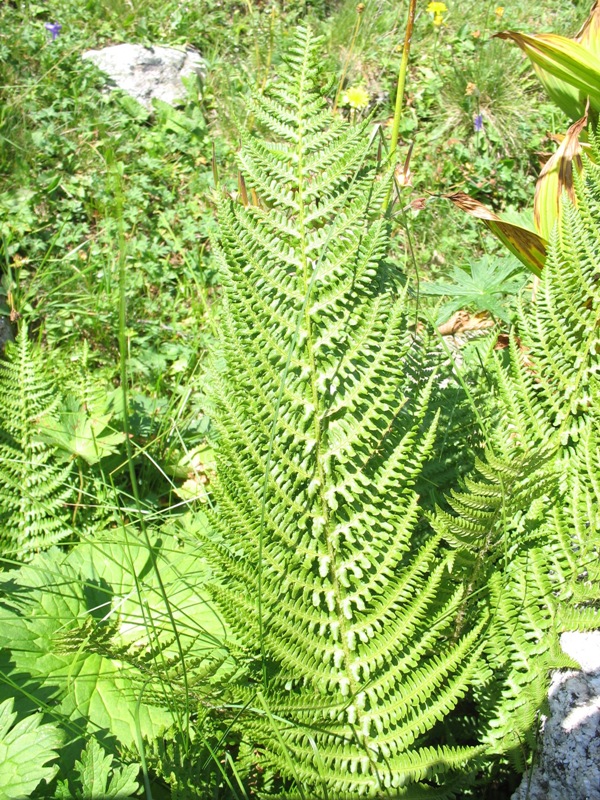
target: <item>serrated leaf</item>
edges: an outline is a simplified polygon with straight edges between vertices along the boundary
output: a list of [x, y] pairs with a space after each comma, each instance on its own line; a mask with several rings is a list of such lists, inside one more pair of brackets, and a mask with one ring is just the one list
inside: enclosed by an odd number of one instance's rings
[[88, 800], [126, 800], [136, 795], [139, 789], [137, 778], [139, 770], [138, 766], [134, 764], [121, 767], [113, 767], [113, 755], [107, 754], [95, 738], [90, 738], [81, 756], [81, 760], [75, 762], [75, 770], [78, 775], [81, 786], [81, 792], [77, 791], [76, 796]]
[[117, 452], [119, 446], [125, 439], [124, 433], [110, 429], [110, 423], [113, 413], [106, 402], [88, 408], [73, 398], [69, 398], [64, 407], [57, 416], [43, 418], [40, 423], [41, 432], [40, 439], [56, 447], [69, 457], [74, 456], [79, 457], [91, 465], [96, 463], [106, 456]]
[[11, 697], [0, 704], [0, 800], [15, 800], [28, 797], [43, 779], [49, 782], [57, 771], [57, 765], [46, 766], [47, 762], [57, 757], [57, 751], [62, 743], [62, 733], [51, 723], [41, 724], [42, 714], [33, 714], [15, 723], [17, 715], [13, 710], [13, 701]]
[[516, 294], [523, 286], [522, 274], [515, 262], [484, 257], [472, 263], [468, 270], [455, 267], [448, 282], [440, 281], [420, 284], [421, 293], [429, 295], [444, 295], [452, 297], [452, 300], [441, 308], [438, 315], [437, 324], [443, 324], [455, 312], [464, 308], [473, 308], [477, 311], [485, 311], [502, 320], [509, 321], [511, 316], [502, 301], [503, 296]]
[[[174, 722], [171, 699], [163, 693], [161, 680], [152, 681], [153, 652], [158, 648], [164, 661], [178, 659], [178, 641], [188, 657], [206, 671], [222, 662], [225, 655], [221, 642], [227, 637], [223, 623], [201, 593], [208, 572], [198, 553], [170, 543], [168, 536], [155, 543], [154, 552], [131, 533], [115, 533], [111, 540], [83, 542], [66, 555], [55, 549], [37, 557], [24, 568], [1, 574], [0, 589], [6, 596], [5, 607], [0, 610], [0, 647], [10, 648], [17, 669], [28, 672], [53, 688], [59, 712], [71, 718], [89, 720], [90, 731], [109, 729], [124, 745], [133, 746], [138, 726], [143, 736], [152, 739]], [[158, 568], [170, 605], [168, 610], [154, 566]], [[174, 634], [170, 619], [176, 620], [178, 640]], [[135, 663], [146, 659], [143, 672]]]

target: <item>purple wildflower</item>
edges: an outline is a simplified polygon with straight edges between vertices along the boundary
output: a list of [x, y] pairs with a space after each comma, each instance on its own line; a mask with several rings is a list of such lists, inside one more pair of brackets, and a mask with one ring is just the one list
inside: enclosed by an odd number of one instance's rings
[[483, 131], [484, 126], [483, 123], [483, 118], [482, 114], [477, 114], [474, 118], [474, 130], [475, 132], [479, 132]]
[[56, 39], [62, 29], [62, 25], [56, 22], [51, 23], [49, 22], [44, 24], [46, 29], [50, 34], [53, 42]]

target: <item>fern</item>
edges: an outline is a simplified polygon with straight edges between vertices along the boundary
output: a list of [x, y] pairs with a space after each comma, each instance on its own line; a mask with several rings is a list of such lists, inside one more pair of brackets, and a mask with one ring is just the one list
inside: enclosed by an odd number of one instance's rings
[[[552, 242], [543, 278], [534, 305], [520, 310], [519, 343], [513, 338], [510, 369], [497, 365], [507, 436], [496, 438], [505, 454], [545, 449], [556, 453], [556, 477], [554, 490], [540, 493], [551, 499], [546, 516], [546, 550], [556, 595], [561, 601], [561, 613], [565, 612], [565, 602], [572, 596], [579, 596], [582, 585], [586, 583], [590, 589], [588, 597], [600, 598], [597, 569], [593, 568], [599, 544], [597, 516], [593, 511], [597, 504], [600, 475], [595, 432], [600, 421], [600, 397], [598, 379], [600, 372], [600, 239], [597, 232], [600, 215], [600, 168], [588, 161], [583, 177], [577, 180], [577, 208], [565, 200], [561, 224]], [[600, 153], [595, 136], [593, 145], [597, 158]]]
[[70, 465], [59, 464], [54, 455], [54, 449], [42, 441], [43, 418], [52, 415], [59, 407], [59, 398], [45, 368], [41, 353], [28, 342], [26, 325], [22, 324], [15, 345], [7, 346], [6, 359], [0, 363], [0, 491], [0, 555], [23, 559], [64, 539], [71, 535], [68, 504], [74, 501], [75, 495], [69, 483]]
[[566, 630], [599, 627], [600, 579], [597, 566], [600, 547], [597, 509], [599, 500], [600, 474], [596, 432], [600, 418], [598, 375], [600, 367], [600, 240], [597, 233], [600, 216], [600, 169], [590, 162], [577, 186], [578, 207], [565, 202], [561, 226], [553, 240], [535, 302], [519, 309], [518, 337], [513, 334], [507, 366], [497, 356], [495, 368], [501, 424], [496, 426], [484, 459], [478, 460], [475, 473], [465, 480], [463, 490], [447, 496], [452, 511], [437, 509], [432, 525], [456, 548], [456, 563], [464, 567], [468, 594], [487, 583], [489, 594], [480, 590], [479, 603], [494, 610], [484, 655], [489, 665], [488, 677], [476, 693], [480, 740], [488, 743], [491, 753], [508, 753], [521, 770], [535, 736], [536, 718], [547, 691], [550, 669], [576, 665], [559, 650], [559, 634]]
[[450, 564], [436, 535], [417, 535], [418, 499], [414, 486], [435, 438], [435, 421], [426, 416], [431, 384], [415, 379], [403, 361], [414, 342], [396, 268], [385, 260], [390, 226], [381, 211], [390, 177], [375, 175], [367, 126], [352, 126], [333, 118], [317, 89], [317, 42], [309, 30], [300, 30], [290, 51], [285, 76], [254, 104], [253, 114], [270, 138], [245, 134], [239, 163], [254, 204], [236, 203], [225, 197], [219, 201], [220, 245], [215, 245], [224, 291], [220, 356], [210, 377], [212, 412], [219, 435], [217, 511], [210, 516], [214, 534], [205, 540], [217, 576], [212, 592], [256, 665], [249, 690], [239, 689], [238, 701], [255, 710], [244, 726], [257, 744], [260, 765], [280, 776], [280, 796], [343, 797], [450, 796], [453, 782], [439, 776], [459, 768], [480, 751], [477, 747], [450, 747], [437, 742], [433, 730], [467, 691], [478, 664], [485, 614], [480, 614], [469, 631], [449, 641], [463, 594], [449, 579]]

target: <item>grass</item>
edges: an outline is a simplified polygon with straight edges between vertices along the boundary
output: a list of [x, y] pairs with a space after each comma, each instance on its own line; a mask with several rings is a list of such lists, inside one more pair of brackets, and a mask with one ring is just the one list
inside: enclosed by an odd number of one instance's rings
[[[357, 24], [356, 1], [294, 0], [272, 4], [226, 0], [11, 0], [0, 7], [0, 312], [28, 323], [61, 381], [71, 381], [79, 368], [98, 385], [123, 391], [109, 423], [126, 434], [127, 447], [103, 461], [102, 490], [115, 515], [179, 519], [183, 482], [210, 478], [210, 423], [203, 404], [203, 375], [219, 320], [219, 276], [211, 255], [216, 167], [220, 191], [237, 192], [235, 155], [249, 91], [259, 89], [277, 68], [288, 36], [296, 22], [310, 17], [326, 38], [324, 65], [332, 75], [332, 102], [338, 85], [364, 87], [372, 100], [370, 109], [388, 141], [407, 5], [389, 0], [367, 0]], [[519, 53], [489, 36], [499, 28], [574, 32], [588, 9], [555, 0], [540, 0], [533, 14], [528, 0], [506, 0], [501, 16], [496, 2], [449, 3], [444, 25], [436, 28], [420, 2], [410, 58], [405, 111], [399, 127], [401, 156], [412, 142], [411, 182], [394, 237], [394, 257], [407, 270], [431, 281], [478, 256], [493, 257], [500, 250], [491, 236], [440, 197], [459, 188], [499, 210], [521, 213], [530, 206], [547, 130], [562, 132], [566, 121], [543, 97]], [[196, 47], [209, 62], [208, 76], [176, 109], [158, 108], [150, 115], [118, 93], [105, 94], [102, 75], [80, 58], [81, 51], [125, 41]], [[164, 771], [177, 762], [183, 797], [193, 796], [193, 766], [183, 748], [149, 754], [150, 762]], [[247, 797], [233, 764], [220, 764], [211, 754], [222, 732], [206, 738], [206, 762], [221, 771], [233, 797]], [[53, 42], [43, 25], [56, 20], [63, 27]], [[483, 130], [475, 130], [474, 119], [481, 115]]]

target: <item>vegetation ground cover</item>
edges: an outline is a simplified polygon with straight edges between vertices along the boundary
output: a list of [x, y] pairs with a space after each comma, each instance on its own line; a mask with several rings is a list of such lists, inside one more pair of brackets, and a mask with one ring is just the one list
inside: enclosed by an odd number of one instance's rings
[[[597, 260], [592, 259], [599, 179], [593, 169], [551, 253], [538, 302], [531, 302], [531, 275], [479, 224], [443, 197], [461, 190], [512, 221], [529, 224], [536, 177], [569, 120], [546, 96], [519, 50], [490, 36], [498, 29], [575, 33], [590, 8], [545, 0], [534, 9], [525, 2], [418, 5], [400, 133], [397, 199], [388, 206], [385, 166], [407, 11], [407, 3], [254, 3], [135, 0], [16, 2], [0, 9], [0, 311], [17, 336], [0, 366], [0, 541], [3, 556], [0, 646], [0, 797], [421, 797], [508, 797], [531, 758], [548, 670], [563, 664], [555, 646], [560, 625], [592, 626], [596, 620], [595, 515], [582, 522], [598, 493], [594, 420], [597, 416]], [[208, 61], [207, 78], [188, 84], [185, 101], [149, 112], [119, 92], [105, 93], [103, 75], [81, 59], [81, 51], [123, 41], [195, 47]], [[390, 671], [375, 678], [382, 711], [320, 670], [329, 657], [334, 671], [352, 662], [347, 648], [308, 643], [335, 633], [328, 612], [346, 615], [377, 593], [399, 644], [360, 627], [364, 660]], [[305, 188], [286, 149], [295, 142], [301, 127], [327, 145]], [[339, 588], [335, 549], [312, 550], [298, 534], [300, 521], [318, 538], [328, 526], [347, 542]], [[306, 270], [316, 249], [324, 277], [292, 285], [276, 264]], [[358, 715], [389, 764], [364, 763], [366, 744], [353, 740]], [[366, 518], [372, 553], [355, 548], [349, 529]], [[299, 607], [297, 569], [311, 590], [313, 612]], [[356, 284], [345, 285], [335, 259], [354, 268]], [[309, 25], [317, 39], [298, 44], [297, 24]], [[443, 326], [459, 312], [459, 336], [445, 337]], [[560, 338], [561, 356], [552, 341], [567, 318], [578, 320]], [[311, 58], [310, 91], [296, 81]], [[316, 559], [314, 568], [293, 561], [290, 550]], [[309, 142], [300, 153], [309, 165], [320, 147]], [[310, 223], [297, 230], [298, 197]], [[347, 668], [368, 685], [370, 673], [362, 666]], [[340, 326], [350, 313], [352, 335]], [[327, 360], [339, 356], [338, 375]]]

